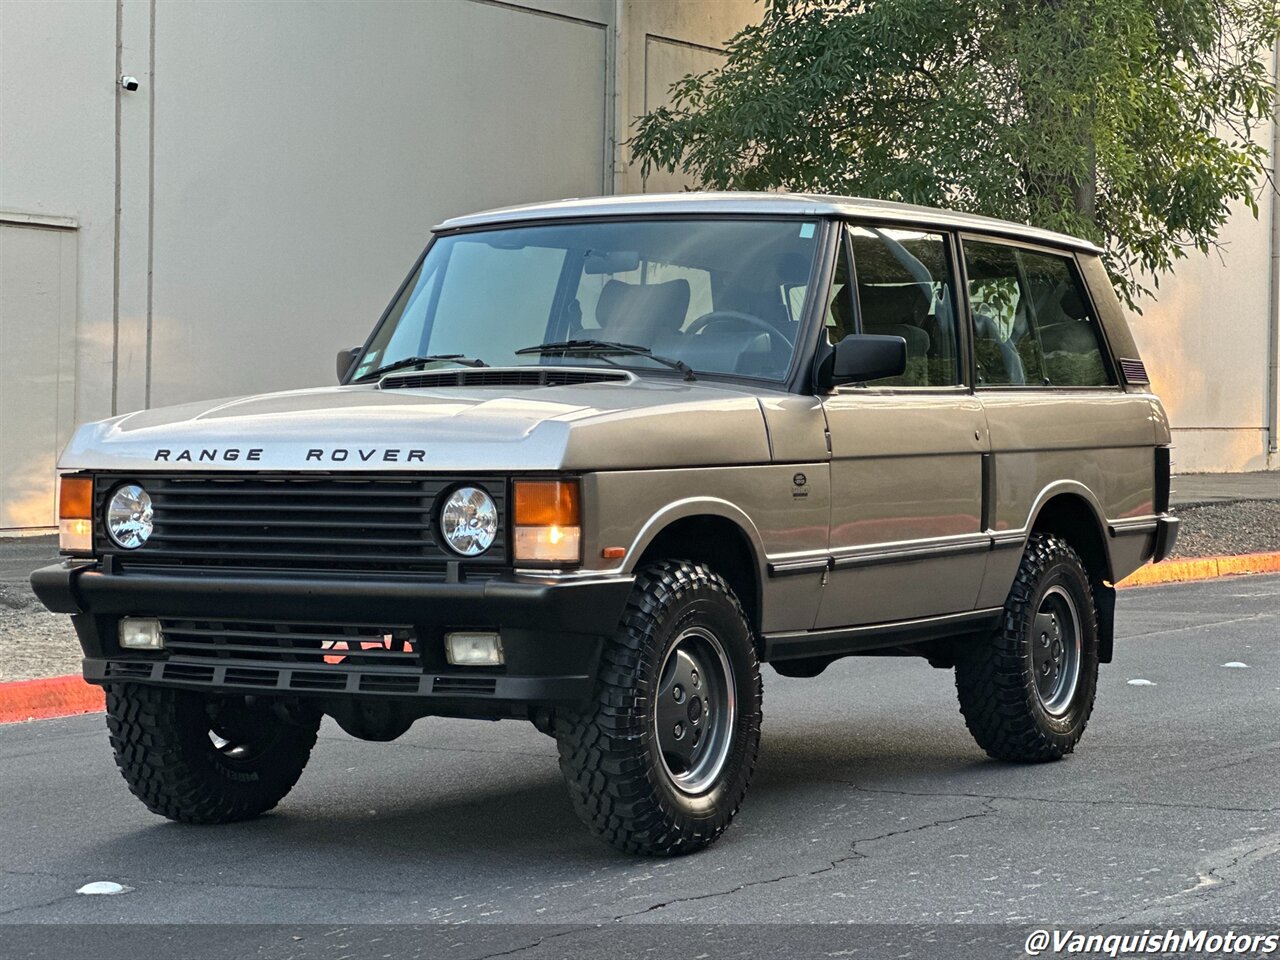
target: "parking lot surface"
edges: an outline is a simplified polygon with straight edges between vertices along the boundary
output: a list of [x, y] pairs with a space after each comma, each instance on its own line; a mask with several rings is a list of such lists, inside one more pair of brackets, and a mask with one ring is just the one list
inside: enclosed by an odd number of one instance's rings
[[[93, 927], [41, 931], [25, 924], [277, 924], [237, 935], [300, 957], [328, 931], [359, 944], [376, 937], [380, 924], [496, 924], [443, 956], [582, 955], [593, 943], [619, 957], [649, 941], [633, 925], [693, 924], [662, 929], [719, 942], [734, 935], [724, 924], [908, 924], [907, 937], [957, 924], [1000, 926], [1012, 939], [1035, 926], [1280, 928], [1280, 576], [1257, 576], [1124, 592], [1119, 601], [1116, 663], [1104, 666], [1093, 720], [1076, 754], [1059, 763], [1019, 768], [989, 760], [974, 746], [957, 711], [952, 675], [912, 660], [849, 658], [812, 680], [785, 679], [766, 669], [764, 736], [754, 781], [738, 820], [720, 842], [701, 854], [668, 861], [623, 857], [596, 841], [577, 823], [559, 779], [553, 742], [526, 724], [427, 719], [391, 745], [358, 743], [327, 722], [303, 781], [276, 811], [254, 822], [224, 827], [186, 828], [154, 817], [129, 795], [113, 764], [101, 715], [1, 726], [0, 923], [9, 956], [36, 955], [63, 935], [61, 950]], [[162, 928], [170, 956], [214, 942], [200, 927]], [[115, 897], [76, 894], [91, 881], [114, 881], [131, 889]], [[139, 957], [154, 933], [131, 941]]]

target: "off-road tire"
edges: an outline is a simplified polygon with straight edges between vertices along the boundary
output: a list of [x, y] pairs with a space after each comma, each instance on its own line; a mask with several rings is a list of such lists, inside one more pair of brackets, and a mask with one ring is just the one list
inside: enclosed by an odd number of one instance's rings
[[172, 820], [190, 824], [226, 823], [250, 819], [275, 807], [296, 784], [315, 744], [320, 720], [319, 713], [288, 722], [266, 712], [257, 717], [261, 737], [252, 756], [233, 760], [219, 751], [211, 739], [210, 699], [195, 692], [133, 684], [113, 684], [106, 687], [107, 723], [116, 762], [132, 793], [153, 812]]
[[[650, 566], [640, 572], [615, 635], [604, 646], [594, 694], [589, 705], [576, 712], [557, 713], [556, 732], [562, 770], [576, 813], [597, 836], [626, 853], [661, 856], [684, 854], [706, 847], [725, 831], [741, 804], [754, 768], [759, 744], [762, 690], [753, 634], [740, 604], [729, 585], [706, 565], [670, 560]], [[715, 781], [697, 796], [682, 792], [669, 775], [653, 731], [657, 675], [669, 650], [689, 627], [713, 629], [728, 659], [736, 703], [727, 755]]]
[[[961, 712], [974, 739], [994, 759], [1027, 763], [1057, 760], [1071, 752], [1083, 734], [1095, 701], [1099, 659], [1097, 616], [1089, 574], [1077, 553], [1066, 541], [1052, 534], [1036, 533], [1030, 537], [1005, 604], [1001, 627], [988, 639], [973, 646], [957, 661], [956, 682]], [[1074, 693], [1059, 717], [1049, 714], [1038, 693], [1033, 662], [1034, 622], [1046, 593], [1056, 585], [1067, 592], [1075, 606], [1081, 640], [1079, 674]]]

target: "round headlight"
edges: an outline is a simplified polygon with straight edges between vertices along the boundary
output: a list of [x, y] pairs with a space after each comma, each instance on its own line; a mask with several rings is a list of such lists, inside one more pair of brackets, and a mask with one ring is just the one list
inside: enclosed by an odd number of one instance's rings
[[106, 515], [106, 527], [111, 540], [124, 549], [135, 549], [142, 546], [152, 534], [154, 528], [152, 500], [147, 492], [138, 484], [130, 483], [118, 487], [113, 493], [108, 504]]
[[498, 528], [498, 513], [496, 505], [488, 493], [478, 487], [464, 486], [452, 491], [443, 505], [440, 515], [440, 528], [444, 540], [453, 551], [464, 556], [476, 556], [487, 550], [495, 540]]

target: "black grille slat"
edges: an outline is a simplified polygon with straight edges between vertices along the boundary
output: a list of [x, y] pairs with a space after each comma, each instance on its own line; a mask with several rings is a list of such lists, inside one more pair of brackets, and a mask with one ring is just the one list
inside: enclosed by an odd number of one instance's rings
[[[415, 629], [404, 625], [292, 624], [222, 621], [161, 620], [166, 649], [173, 656], [189, 663], [200, 661], [208, 663], [234, 661], [241, 667], [252, 669], [267, 663], [302, 666], [313, 671], [341, 671], [355, 664], [376, 665], [383, 668], [412, 670], [415, 675], [421, 672]], [[361, 649], [364, 644], [375, 644], [375, 649]]]
[[[505, 479], [344, 475], [298, 476], [211, 474], [129, 478], [100, 475], [96, 484], [97, 508], [102, 511], [110, 491], [123, 479], [135, 479], [146, 488], [154, 504], [155, 531], [145, 545], [135, 550], [119, 550], [100, 532], [96, 548], [102, 553], [113, 553], [125, 564], [329, 571], [406, 571], [443, 575], [447, 563], [460, 558], [437, 541], [433, 521], [442, 496], [459, 483], [479, 483], [492, 495], [505, 525], [507, 490]], [[507, 565], [505, 526], [501, 527], [493, 547], [482, 557], [465, 560], [467, 570], [499, 569]]]
[[[255, 629], [250, 626], [226, 626], [203, 621], [179, 621], [165, 620], [165, 629], [175, 635], [205, 637], [230, 637], [287, 641], [301, 640], [310, 641], [377, 639], [388, 633], [411, 632], [411, 628], [403, 626], [357, 625], [346, 624], [326, 630], [310, 630], [306, 624], [287, 624], [278, 629]], [[364, 630], [368, 632], [342, 632], [347, 629]]]
[[305, 561], [321, 559], [339, 564], [346, 562], [358, 562], [376, 560], [387, 563], [411, 565], [421, 559], [420, 555], [392, 554], [381, 551], [371, 551], [367, 553], [335, 553], [330, 550], [318, 551], [310, 554], [296, 551], [286, 552], [270, 552], [266, 551], [238, 552], [222, 550], [197, 551], [193, 550], [168, 550], [152, 546], [144, 555], [138, 552], [129, 555], [127, 559], [131, 562], [152, 558], [171, 562], [189, 558], [196, 560], [253, 561], [258, 560], [283, 562], [292, 561], [290, 565], [305, 566]]
[[[262, 511], [278, 512], [283, 510], [288, 511], [318, 513], [321, 517], [346, 508], [346, 503], [336, 507], [326, 507], [303, 503], [236, 503], [236, 510], [245, 512]], [[198, 511], [215, 512], [225, 508], [225, 503], [192, 503], [172, 502], [161, 497], [151, 497], [152, 501], [159, 507], [176, 511]], [[361, 513], [420, 513], [424, 515], [430, 511], [430, 504], [420, 507], [386, 507], [376, 505], [361, 507]]]
[[397, 651], [375, 650], [336, 650], [328, 648], [288, 647], [265, 648], [251, 645], [224, 643], [211, 644], [182, 641], [168, 641], [165, 649], [181, 652], [191, 652], [201, 656], [223, 652], [230, 654], [252, 654], [290, 662], [322, 662], [325, 656], [357, 657], [363, 660], [385, 660], [389, 662], [410, 663], [416, 662], [416, 656]]
[[417, 693], [420, 688], [420, 678], [411, 676], [369, 673], [361, 676], [359, 687], [360, 691]]
[[[236, 543], [259, 542], [268, 536], [273, 544], [320, 544], [328, 546], [332, 543], [332, 536], [313, 536], [307, 537], [295, 535], [285, 536], [267, 533], [272, 524], [264, 524], [264, 532], [262, 536], [254, 536], [250, 534], [221, 534], [215, 537], [209, 535], [191, 534], [157, 534], [153, 536], [153, 542], [206, 543], [212, 541], [220, 543]], [[375, 546], [402, 546], [421, 547], [422, 539], [365, 538], [343, 537], [341, 542], [344, 547]]]
[[373, 527], [388, 530], [420, 530], [423, 521], [408, 522], [400, 521], [368, 521], [364, 522], [337, 520], [230, 520], [226, 517], [208, 517], [189, 520], [185, 518], [165, 517], [165, 527], [204, 526], [213, 522], [222, 526], [273, 527], [284, 527], [290, 529], [311, 530], [322, 522], [327, 527], [333, 527], [338, 530], [364, 530]]

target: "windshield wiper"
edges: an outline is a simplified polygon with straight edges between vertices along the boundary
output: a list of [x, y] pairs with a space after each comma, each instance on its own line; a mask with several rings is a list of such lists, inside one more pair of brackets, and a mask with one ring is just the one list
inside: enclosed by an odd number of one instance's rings
[[645, 357], [682, 373], [685, 381], [696, 381], [692, 368], [682, 361], [654, 354], [649, 348], [637, 345], [594, 339], [577, 339], [565, 341], [545, 343], [515, 350], [516, 355], [538, 354], [543, 355], [570, 355], [595, 356], [606, 358], [610, 355], [632, 355]]
[[476, 358], [469, 358], [459, 354], [441, 354], [409, 357], [387, 364], [357, 378], [351, 382], [357, 383], [380, 377], [397, 370], [415, 366], [419, 366], [438, 361], [449, 361], [466, 367], [487, 367], [488, 363]]

